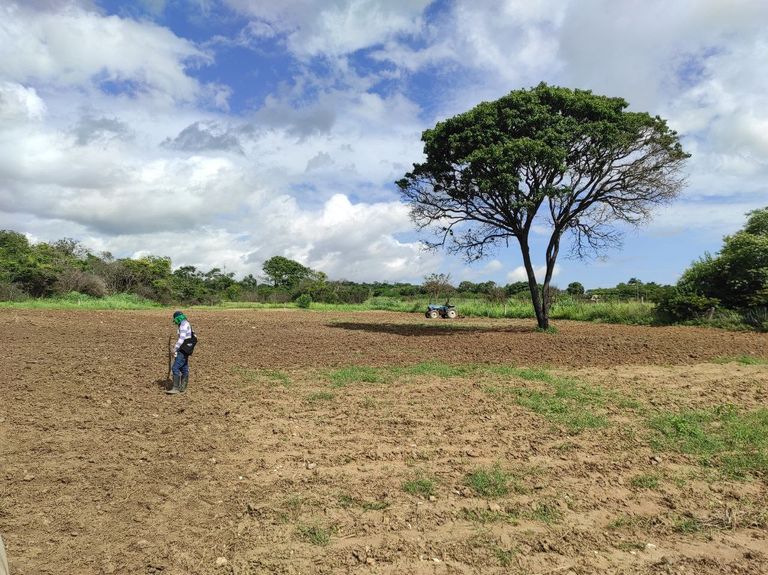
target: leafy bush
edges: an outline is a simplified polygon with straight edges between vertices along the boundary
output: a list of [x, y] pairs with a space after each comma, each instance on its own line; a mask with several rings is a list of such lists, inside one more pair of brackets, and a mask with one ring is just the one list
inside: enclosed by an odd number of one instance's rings
[[312, 297], [308, 294], [305, 293], [300, 295], [296, 300], [296, 303], [299, 308], [307, 309], [310, 308], [312, 301]]
[[759, 308], [768, 305], [768, 223], [768, 207], [750, 212], [744, 229], [724, 238], [722, 250], [714, 256], [707, 254], [684, 272], [678, 284], [683, 289], [719, 299], [724, 307], [735, 309]]
[[659, 319], [664, 322], [673, 322], [693, 320], [702, 318], [706, 314], [711, 313], [717, 308], [720, 303], [718, 299], [699, 295], [694, 293], [689, 293], [677, 291], [666, 295], [661, 299], [657, 305], [656, 311]]

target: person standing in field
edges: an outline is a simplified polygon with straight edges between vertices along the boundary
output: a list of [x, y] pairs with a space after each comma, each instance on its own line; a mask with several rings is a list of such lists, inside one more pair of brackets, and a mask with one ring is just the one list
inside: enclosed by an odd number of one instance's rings
[[174, 347], [174, 362], [172, 367], [173, 383], [172, 387], [165, 392], [169, 394], [175, 394], [182, 393], [186, 390], [189, 380], [189, 357], [192, 353], [197, 340], [190, 323], [184, 314], [180, 311], [173, 312], [173, 321], [178, 327], [178, 337]]

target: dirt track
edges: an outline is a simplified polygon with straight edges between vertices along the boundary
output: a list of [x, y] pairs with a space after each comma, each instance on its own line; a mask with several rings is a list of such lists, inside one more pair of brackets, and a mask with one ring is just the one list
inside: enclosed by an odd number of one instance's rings
[[[253, 573], [755, 573], [768, 572], [766, 530], [758, 512], [768, 504], [766, 482], [704, 482], [688, 458], [672, 455], [656, 460], [642, 428], [617, 408], [608, 413], [613, 426], [576, 435], [543, 424], [540, 417], [518, 406], [496, 400], [485, 391], [486, 380], [417, 376], [333, 388], [328, 381], [329, 368], [352, 365], [395, 366], [435, 360], [453, 364], [484, 363], [550, 367], [651, 406], [708, 406], [726, 402], [749, 409], [766, 405], [767, 367], [705, 364], [714, 357], [749, 355], [768, 357], [768, 336], [689, 328], [644, 328], [556, 321], [558, 334], [536, 333], [529, 322], [470, 320], [430, 323], [418, 314], [369, 313], [329, 314], [281, 311], [197, 312], [189, 314], [202, 343], [192, 360], [191, 392], [180, 398], [164, 397], [165, 347], [172, 329], [168, 312], [73, 312], [1, 311], [4, 354], [0, 358], [0, 523], [14, 574], [139, 573]], [[498, 501], [470, 494], [463, 480], [469, 470], [498, 463], [515, 472], [520, 490]], [[730, 527], [687, 536], [673, 529], [681, 517], [718, 518], [723, 512], [738, 519]], [[403, 492], [402, 482], [420, 473], [436, 479], [434, 500]], [[637, 490], [630, 485], [631, 478], [650, 470], [665, 478], [659, 490]], [[653, 518], [654, 523], [609, 529], [609, 525], [626, 516]], [[314, 527], [331, 533], [329, 544], [320, 547], [307, 540]], [[477, 521], [478, 517], [514, 515], [515, 521]], [[535, 517], [550, 508], [559, 520], [549, 523]]]

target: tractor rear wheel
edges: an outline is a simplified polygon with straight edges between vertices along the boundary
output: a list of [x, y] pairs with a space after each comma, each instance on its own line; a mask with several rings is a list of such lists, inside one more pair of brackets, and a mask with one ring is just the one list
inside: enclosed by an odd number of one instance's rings
[[438, 316], [438, 312], [435, 310], [431, 310], [426, 314], [429, 319], [436, 319]]
[[449, 309], [446, 313], [447, 318], [451, 319], [455, 319], [457, 317], [457, 313], [455, 309]]

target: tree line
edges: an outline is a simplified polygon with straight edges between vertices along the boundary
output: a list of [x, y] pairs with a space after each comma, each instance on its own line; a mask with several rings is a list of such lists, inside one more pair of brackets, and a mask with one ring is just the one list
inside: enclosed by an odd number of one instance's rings
[[[241, 301], [285, 303], [307, 295], [313, 302], [357, 304], [374, 297], [410, 298], [425, 297], [435, 301], [452, 297], [473, 297], [499, 303], [511, 298], [526, 300], [529, 292], [528, 282], [522, 281], [500, 284], [493, 281], [476, 282], [466, 281], [453, 285], [448, 274], [430, 274], [420, 284], [397, 282], [356, 282], [344, 280], [330, 280], [324, 272], [315, 270], [283, 256], [274, 256], [264, 262], [259, 277], [249, 274], [239, 279], [234, 274], [215, 267], [207, 271], [188, 265], [173, 268], [170, 257], [151, 255], [134, 258], [116, 258], [109, 252], [96, 253], [75, 239], [65, 238], [52, 242], [31, 243], [25, 235], [11, 230], [0, 230], [0, 301], [50, 297], [76, 292], [98, 298], [121, 293], [129, 293], [164, 304], [214, 304], [224, 301]], [[594, 295], [605, 301], [639, 299], [658, 301], [662, 292], [673, 287], [643, 282], [634, 278], [611, 288], [585, 290], [579, 282], [573, 282], [564, 290], [551, 286], [553, 297], [565, 296], [588, 299]]]
[[[452, 298], [479, 298], [499, 304], [512, 299], [523, 301], [530, 298], [529, 281], [519, 281], [500, 285], [493, 281], [476, 282], [466, 281], [453, 285], [448, 274], [429, 274], [421, 284], [402, 282], [358, 282], [329, 279], [326, 274], [283, 256], [274, 256], [265, 261], [258, 277], [251, 274], [236, 280], [235, 274], [216, 267], [206, 271], [187, 265], [174, 268], [170, 257], [150, 255], [134, 258], [116, 258], [108, 252], [95, 253], [77, 240], [65, 238], [52, 242], [31, 243], [24, 234], [10, 230], [0, 230], [0, 302], [49, 297], [76, 292], [98, 298], [127, 292], [162, 304], [215, 304], [225, 301], [280, 303], [295, 301], [300, 305], [315, 302], [338, 304], [359, 304], [376, 297], [425, 298], [435, 301]], [[768, 330], [768, 211], [768, 207], [749, 213], [744, 229], [724, 238], [722, 250], [715, 254], [705, 254], [684, 271], [676, 285], [664, 285], [633, 278], [612, 287], [587, 289], [579, 282], [570, 282], [564, 290], [549, 284], [546, 295], [552, 303], [567, 297], [570, 301], [601, 302], [643, 301], [655, 303], [659, 320], [668, 323], [703, 319], [722, 312], [740, 315], [743, 322], [762, 330]]]

